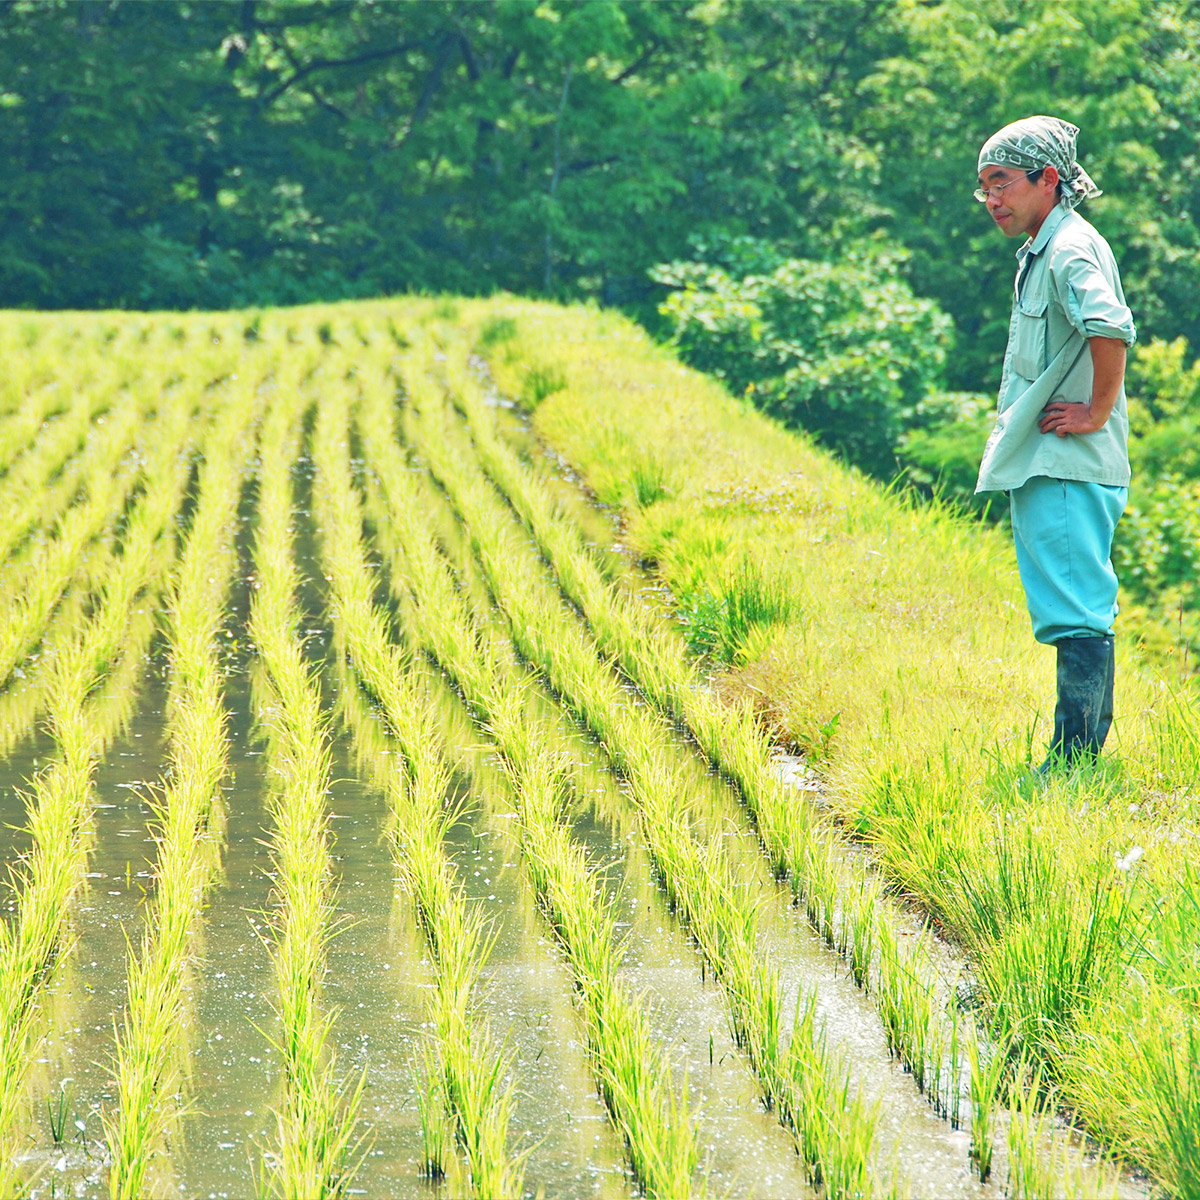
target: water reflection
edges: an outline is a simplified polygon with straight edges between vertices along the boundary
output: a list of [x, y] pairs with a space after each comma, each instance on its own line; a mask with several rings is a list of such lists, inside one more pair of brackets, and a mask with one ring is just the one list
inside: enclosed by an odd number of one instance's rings
[[[512, 834], [511, 808], [496, 789], [502, 782], [491, 772], [486, 783], [479, 773], [459, 769], [449, 801], [467, 804], [463, 820], [452, 830], [446, 846], [469, 904], [486, 912], [496, 941], [476, 989], [477, 1012], [506, 1043], [517, 1087], [511, 1131], [517, 1148], [535, 1149], [525, 1168], [525, 1194], [618, 1196], [628, 1191], [621, 1146], [596, 1092], [571, 999], [570, 977], [543, 925], [527, 885]], [[385, 784], [399, 753], [344, 672], [340, 709], [355, 732], [363, 769]], [[459, 702], [437, 674], [418, 664], [457, 760], [475, 753], [477, 737]]]

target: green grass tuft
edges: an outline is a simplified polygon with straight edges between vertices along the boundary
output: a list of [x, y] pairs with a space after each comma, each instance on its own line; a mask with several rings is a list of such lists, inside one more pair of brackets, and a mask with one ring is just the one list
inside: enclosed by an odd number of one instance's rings
[[568, 385], [565, 370], [560, 364], [553, 362], [537, 362], [524, 367], [522, 384], [517, 397], [522, 407], [532, 412], [548, 397], [563, 390]]

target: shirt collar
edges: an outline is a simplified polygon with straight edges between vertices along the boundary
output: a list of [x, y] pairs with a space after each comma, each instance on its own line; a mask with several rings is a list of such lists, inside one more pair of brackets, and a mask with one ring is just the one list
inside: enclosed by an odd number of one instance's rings
[[1028, 254], [1040, 254], [1070, 210], [1063, 204], [1059, 203], [1046, 217], [1035, 238], [1029, 239], [1020, 247], [1016, 253], [1018, 260], [1023, 263]]

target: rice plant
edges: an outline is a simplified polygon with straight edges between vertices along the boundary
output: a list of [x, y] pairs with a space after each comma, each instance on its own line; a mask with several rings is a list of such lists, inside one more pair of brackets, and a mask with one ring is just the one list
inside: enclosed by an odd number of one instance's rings
[[7, 682], [14, 669], [37, 642], [63, 593], [74, 577], [87, 544], [100, 534], [113, 515], [114, 509], [124, 502], [136, 479], [136, 468], [130, 462], [111, 474], [95, 473], [89, 481], [89, 502], [69, 509], [60, 521], [56, 536], [47, 544], [40, 545], [28, 564], [20, 564], [11, 583], [10, 619], [0, 631], [0, 681]]
[[[548, 601], [536, 573], [510, 570], [519, 553], [502, 536], [503, 527], [489, 512], [496, 503], [485, 487], [457, 467], [445, 451], [445, 433], [439, 426], [440, 403], [424, 376], [426, 365], [414, 352], [404, 379], [417, 416], [420, 452], [473, 536], [478, 559], [520, 654], [544, 672], [552, 687], [605, 746], [615, 766], [628, 780], [649, 852], [671, 903], [686, 922], [708, 964], [727, 995], [734, 1037], [756, 1073], [765, 1104], [777, 1107], [783, 1117], [801, 1110], [796, 1078], [782, 1070], [778, 977], [757, 950], [756, 913], [719, 842], [702, 844], [688, 826], [686, 805], [679, 802], [689, 789], [667, 763], [661, 748], [665, 732], [660, 721], [626, 704], [618, 682], [596, 656], [596, 649], [554, 599]], [[841, 1143], [858, 1145], [873, 1138], [873, 1117], [859, 1105], [847, 1104], [834, 1119]], [[803, 1058], [826, 1070], [826, 1058]]]
[[6, 475], [0, 501], [0, 563], [4, 564], [3, 580], [6, 584], [13, 574], [10, 558], [34, 528], [53, 522], [66, 507], [83, 481], [95, 473], [107, 473], [135, 439], [138, 424], [146, 419], [148, 404], [125, 403], [113, 408], [115, 398], [104, 389], [86, 389], [76, 404], [60, 419], [47, 428]]
[[1103, 1162], [1086, 1163], [1079, 1146], [1073, 1143], [1070, 1129], [1058, 1133], [1053, 1130], [1056, 1095], [1046, 1088], [1039, 1069], [1030, 1070], [1022, 1064], [1011, 1084], [1008, 1097], [1006, 1194], [1014, 1200], [1114, 1200], [1119, 1195], [1118, 1178]]
[[328, 1043], [335, 1015], [321, 1010], [320, 991], [334, 900], [325, 797], [330, 784], [329, 740], [316, 683], [304, 662], [297, 634], [299, 615], [295, 598], [299, 582], [292, 549], [292, 497], [288, 468], [295, 456], [299, 406], [290, 395], [272, 407], [261, 439], [258, 534], [254, 552], [256, 588], [248, 626], [265, 671], [258, 692], [258, 706], [277, 783], [269, 800], [273, 818], [272, 851], [276, 908], [273, 951], [280, 1029], [277, 1045], [285, 1064], [283, 1095], [276, 1111], [277, 1137], [268, 1158], [270, 1190], [283, 1197], [337, 1197], [345, 1194], [356, 1169], [358, 1109], [362, 1085], [348, 1089], [337, 1084]]
[[159, 587], [174, 550], [165, 537], [180, 504], [188, 463], [177, 447], [186, 444], [184, 412], [174, 409], [163, 426], [164, 440], [147, 461], [148, 482], [128, 521], [122, 555], [101, 586], [93, 612], [55, 657], [47, 702], [57, 749], [56, 759], [35, 776], [28, 808], [32, 849], [14, 873], [17, 895], [15, 920], [0, 931], [0, 1140], [3, 1144], [0, 1191], [14, 1192], [17, 1182], [10, 1140], [29, 1057], [30, 1015], [40, 987], [62, 950], [67, 915], [88, 855], [92, 773], [96, 756], [118, 731], [128, 711], [127, 697], [105, 695], [104, 685], [139, 629], [148, 634], [146, 595]]
[[417, 1074], [419, 1081], [417, 1096], [422, 1135], [423, 1155], [420, 1174], [433, 1181], [445, 1179], [453, 1134], [443, 1090], [443, 1072], [436, 1060], [436, 1051], [426, 1047], [424, 1060]]
[[971, 1108], [971, 1158], [982, 1183], [990, 1178], [994, 1150], [996, 1110], [1010, 1065], [1005, 1047], [1001, 1045], [985, 1048], [975, 1036], [968, 1041], [968, 1054], [970, 1070], [969, 1089]]
[[631, 1166], [648, 1195], [669, 1196], [689, 1192], [696, 1161], [695, 1132], [685, 1105], [676, 1100], [669, 1067], [650, 1041], [639, 1008], [615, 977], [619, 959], [614, 921], [599, 892], [592, 865], [562, 824], [562, 798], [566, 785], [561, 764], [543, 746], [538, 728], [529, 725], [523, 688], [479, 636], [409, 497], [403, 464], [387, 432], [386, 416], [374, 391], [363, 396], [361, 426], [379, 482], [388, 524], [407, 553], [393, 557], [392, 579], [407, 579], [417, 630], [496, 741], [511, 774], [525, 864], [578, 987], [602, 1096], [627, 1144]]
[[318, 466], [322, 549], [331, 583], [339, 638], [363, 682], [384, 709], [391, 731], [405, 756], [389, 787], [394, 853], [414, 898], [437, 965], [437, 984], [431, 1003], [432, 1022], [437, 1032], [442, 1091], [464, 1154], [473, 1193], [481, 1197], [507, 1197], [521, 1192], [521, 1159], [509, 1147], [508, 1127], [513, 1103], [511, 1086], [505, 1084], [509, 1057], [495, 1047], [488, 1031], [471, 1013], [471, 992], [487, 956], [491, 939], [478, 913], [469, 910], [441, 848], [448, 822], [454, 818], [443, 806], [449, 778], [438, 745], [432, 715], [376, 607], [361, 545], [361, 518], [351, 484], [345, 448], [344, 396], [328, 396], [317, 415], [313, 453]]
[[184, 1008], [183, 992], [192, 932], [205, 902], [217, 861], [214, 833], [221, 825], [213, 809], [220, 804], [219, 784], [226, 768], [225, 713], [220, 700], [220, 674], [214, 642], [224, 616], [224, 601], [234, 563], [231, 540], [246, 444], [256, 414], [250, 389], [231, 396], [218, 423], [205, 442], [198, 504], [170, 591], [167, 617], [172, 656], [170, 710], [172, 768], [156, 803], [158, 856], [153, 900], [147, 908], [142, 944], [130, 967], [125, 1022], [117, 1038], [115, 1073], [118, 1106], [104, 1116], [112, 1160], [108, 1178], [112, 1196], [132, 1199], [145, 1194], [150, 1163], [161, 1147], [172, 1109], [167, 1099], [177, 1090]]
[[73, 1113], [74, 1089], [71, 1085], [61, 1084], [56, 1096], [46, 1099], [47, 1121], [52, 1143], [56, 1146], [62, 1145], [67, 1135], [67, 1124]]

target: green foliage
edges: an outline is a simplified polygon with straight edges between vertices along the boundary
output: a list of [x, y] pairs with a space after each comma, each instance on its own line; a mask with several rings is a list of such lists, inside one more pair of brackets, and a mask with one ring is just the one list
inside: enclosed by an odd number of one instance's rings
[[13, 165], [0, 182], [7, 232], [0, 258], [0, 302], [7, 305], [225, 307], [416, 290], [570, 292], [635, 303], [647, 294], [646, 267], [684, 251], [688, 233], [755, 227], [774, 235], [820, 216], [854, 222], [860, 194], [849, 185], [834, 200], [795, 187], [795, 173], [851, 182], [860, 170], [846, 147], [822, 138], [815, 109], [827, 54], [853, 65], [860, 59], [837, 18], [815, 6], [704, 5], [674, 1], [470, 0], [418, 4], [269, 0], [165, 0], [152, 4], [17, 0], [0, 17], [0, 149]]
[[911, 426], [901, 435], [896, 454], [906, 469], [906, 481], [930, 493], [981, 511], [994, 504], [995, 496], [976, 496], [974, 491], [982, 451], [994, 420], [995, 397], [972, 393], [937, 392], [916, 406]]
[[1190, 349], [1185, 339], [1179, 338], [1169, 342], [1156, 338], [1137, 345], [1128, 365], [1126, 384], [1128, 392], [1140, 400], [1131, 413], [1134, 432], [1144, 438], [1166, 422], [1200, 414], [1200, 360], [1187, 365]]
[[533, 411], [543, 400], [564, 388], [567, 382], [564, 369], [561, 364], [537, 362], [528, 365], [525, 369], [523, 382], [518, 398], [519, 404], [528, 411]]
[[655, 279], [674, 289], [661, 306], [680, 352], [690, 364], [724, 378], [736, 394], [748, 395], [787, 423], [801, 426], [856, 465], [883, 477], [895, 473], [895, 446], [920, 403], [928, 398], [940, 378], [948, 350], [950, 322], [934, 303], [918, 298], [898, 276], [899, 258], [863, 248], [830, 263], [791, 258], [777, 259], [772, 267], [770, 249], [762, 248], [764, 273], [737, 278], [719, 264], [675, 263], [656, 268]]
[[715, 593], [706, 589], [680, 597], [679, 610], [689, 648], [696, 653], [709, 655], [721, 662], [730, 663], [737, 661], [753, 632], [789, 620], [798, 614], [800, 607], [796, 597], [781, 580], [768, 578], [757, 564], [746, 559]]
[[1200, 546], [1200, 367], [1182, 338], [1169, 343], [1156, 339], [1134, 348], [1127, 374], [1131, 420], [1130, 454], [1133, 473], [1129, 501], [1114, 538], [1113, 562], [1124, 589], [1133, 601], [1147, 644], [1157, 651], [1193, 655], [1200, 650], [1200, 590], [1197, 586]]
[[1144, 598], [1181, 584], [1194, 585], [1197, 579], [1197, 566], [1200, 561], [1200, 482], [1168, 476], [1135, 487], [1119, 527], [1119, 535], [1114, 543], [1113, 557], [1119, 578], [1136, 597]]
[[517, 336], [517, 325], [513, 318], [497, 314], [493, 314], [481, 323], [479, 335], [479, 344], [481, 348], [486, 349], [511, 340]]

